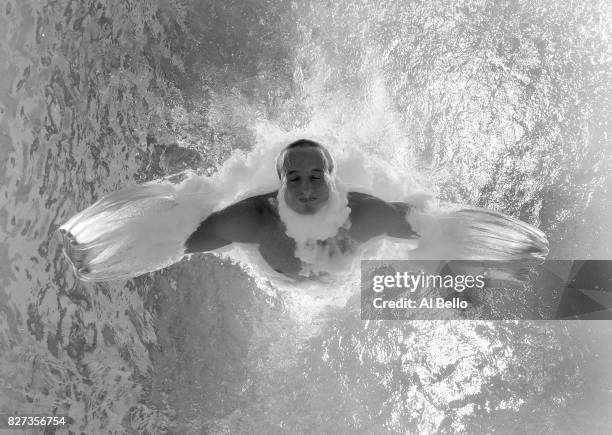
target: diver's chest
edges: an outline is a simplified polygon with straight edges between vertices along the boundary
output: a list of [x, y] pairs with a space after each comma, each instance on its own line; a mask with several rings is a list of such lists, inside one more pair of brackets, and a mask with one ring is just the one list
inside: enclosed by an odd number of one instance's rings
[[351, 256], [355, 251], [357, 244], [346, 228], [340, 228], [335, 236], [324, 240], [310, 240], [304, 243], [298, 243], [286, 234], [281, 225], [263, 233], [259, 244], [259, 251], [268, 264], [278, 272], [288, 275], [300, 275], [306, 270], [311, 270], [315, 268], [319, 270], [325, 270], [326, 265], [336, 262], [343, 257]]

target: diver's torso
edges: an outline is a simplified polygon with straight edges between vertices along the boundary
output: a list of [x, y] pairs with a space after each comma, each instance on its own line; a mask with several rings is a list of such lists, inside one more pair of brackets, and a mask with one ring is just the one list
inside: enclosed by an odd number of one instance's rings
[[[253, 198], [258, 212], [264, 214], [266, 224], [257, 236], [260, 253], [266, 262], [276, 271], [285, 275], [296, 278], [307, 276], [311, 265], [296, 256], [296, 241], [287, 235], [285, 226], [279, 216], [276, 204], [276, 192], [272, 192]], [[359, 235], [353, 230], [352, 211], [345, 226], [338, 229], [338, 233], [334, 237], [314, 242], [308, 248], [311, 252], [312, 262], [334, 261], [340, 257], [353, 255], [359, 243]], [[355, 199], [349, 192], [349, 206], [351, 210], [351, 199]]]

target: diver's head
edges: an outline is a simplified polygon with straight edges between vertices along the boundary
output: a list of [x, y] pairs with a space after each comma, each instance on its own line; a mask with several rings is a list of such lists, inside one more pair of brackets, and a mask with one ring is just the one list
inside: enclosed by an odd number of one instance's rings
[[332, 189], [331, 176], [334, 167], [332, 157], [323, 146], [313, 141], [302, 139], [290, 144], [279, 154], [276, 164], [277, 172], [285, 186], [284, 199], [288, 207], [300, 214], [313, 214], [320, 210], [328, 201], [331, 187]]

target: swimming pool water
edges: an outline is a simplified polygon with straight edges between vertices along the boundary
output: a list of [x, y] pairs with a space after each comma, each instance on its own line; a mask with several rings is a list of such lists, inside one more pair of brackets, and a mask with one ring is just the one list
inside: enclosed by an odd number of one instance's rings
[[612, 384], [610, 373], [610, 322], [361, 322], [357, 297], [307, 320], [296, 318], [297, 307], [280, 292], [262, 290], [240, 264], [205, 253], [166, 269], [128, 281], [88, 284], [77, 282], [51, 235], [59, 225], [109, 191], [190, 168], [213, 174], [235, 150], [251, 151], [264, 142], [305, 131], [338, 149], [355, 148], [433, 189], [445, 200], [493, 208], [539, 226], [549, 237], [552, 259], [611, 259], [611, 156], [609, 115], [611, 107], [610, 5], [606, 2], [406, 1], [323, 2], [239, 1], [0, 1], [0, 90], [1, 185], [0, 192], [0, 412], [65, 413], [73, 419], [73, 433], [529, 433], [596, 433], [610, 427]]

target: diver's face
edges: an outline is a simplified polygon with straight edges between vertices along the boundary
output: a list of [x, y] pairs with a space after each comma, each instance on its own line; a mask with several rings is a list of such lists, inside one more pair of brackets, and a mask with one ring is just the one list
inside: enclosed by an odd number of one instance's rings
[[310, 147], [296, 148], [288, 151], [285, 157], [285, 167], [286, 186], [284, 197], [287, 206], [297, 213], [302, 214], [314, 214], [323, 207], [329, 198], [330, 188], [328, 180], [325, 176], [327, 164], [322, 152], [316, 148]]

